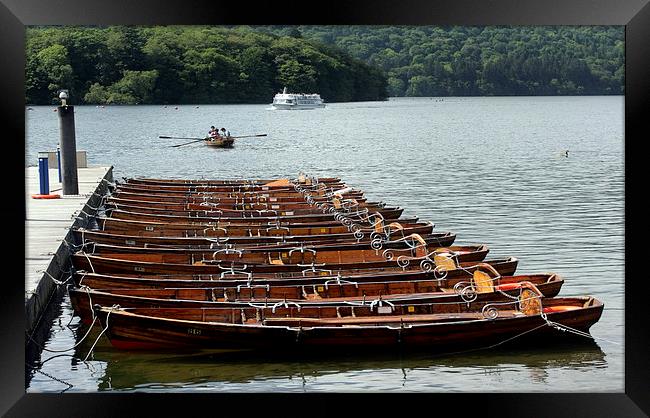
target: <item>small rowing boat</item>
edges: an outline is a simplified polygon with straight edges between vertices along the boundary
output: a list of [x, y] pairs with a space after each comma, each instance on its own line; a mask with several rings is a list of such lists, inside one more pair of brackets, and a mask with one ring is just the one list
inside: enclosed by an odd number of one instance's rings
[[185, 273], [192, 274], [217, 274], [223, 271], [224, 267], [237, 266], [232, 268], [254, 272], [276, 272], [301, 271], [310, 266], [317, 266], [327, 270], [394, 267], [432, 269], [449, 259], [455, 262], [476, 262], [484, 260], [490, 249], [485, 245], [439, 247], [435, 244], [426, 244], [408, 249], [393, 248], [382, 251], [370, 249], [364, 250], [355, 249], [347, 250], [325, 250], [317, 251], [300, 247], [285, 251], [265, 249], [260, 251], [231, 249], [207, 250], [185, 250], [178, 253], [161, 249], [154, 249], [140, 254], [135, 253], [136, 247], [122, 247], [133, 251], [127, 253], [117, 252], [101, 252], [93, 254], [79, 251], [72, 255], [72, 260], [76, 269], [97, 272], [111, 272], [161, 274]]
[[[183, 235], [163, 237], [156, 236], [152, 237], [111, 233], [81, 228], [77, 228], [72, 230], [78, 242], [104, 244], [148, 248], [197, 248], [218, 249], [227, 245], [232, 248], [241, 249], [249, 247], [272, 246], [276, 248], [296, 247], [300, 245], [332, 245], [355, 244], [370, 246], [374, 248], [389, 248], [396, 240], [407, 237], [409, 235], [392, 232], [389, 236], [382, 235], [357, 237], [353, 233], [341, 234], [306, 235], [288, 236], [233, 236], [223, 237], [187, 236]], [[456, 234], [449, 232], [432, 232], [427, 234], [420, 234], [426, 242], [436, 242], [441, 246], [450, 246], [455, 240]]]
[[232, 148], [234, 144], [234, 138], [229, 137], [216, 139], [208, 137], [204, 139], [206, 145], [211, 146], [209, 147], [226, 148]]
[[168, 349], [172, 347], [190, 347], [220, 349], [229, 348], [247, 348], [267, 351], [297, 348], [314, 350], [347, 347], [371, 348], [388, 347], [424, 347], [441, 350], [453, 347], [467, 349], [496, 344], [519, 337], [547, 344], [559, 338], [568, 339], [575, 334], [566, 332], [568, 327], [576, 332], [586, 333], [602, 314], [604, 304], [592, 296], [552, 298], [543, 298], [527, 288], [518, 299], [506, 302], [450, 303], [418, 303], [399, 305], [383, 303], [342, 306], [307, 306], [289, 303], [270, 306], [255, 304], [247, 307], [227, 308], [125, 308], [96, 306], [95, 312], [112, 345], [119, 349]]
[[68, 289], [72, 307], [85, 323], [92, 322], [92, 305], [112, 306], [117, 304], [123, 307], [248, 307], [250, 302], [262, 302], [273, 305], [282, 302], [291, 302], [312, 305], [344, 305], [349, 302], [377, 303], [385, 301], [397, 304], [431, 302], [453, 302], [464, 301], [470, 303], [477, 301], [507, 301], [518, 295], [531, 284], [537, 288], [544, 297], [554, 297], [559, 293], [563, 280], [556, 274], [501, 276], [494, 270], [490, 271], [493, 277], [485, 276], [485, 267], [481, 266], [470, 279], [453, 281], [454, 287], [440, 286], [443, 281], [436, 279], [354, 282], [338, 278], [311, 284], [293, 284], [286, 281], [270, 284], [222, 284], [217, 281], [211, 287], [189, 288], [90, 288], [86, 286]]
[[305, 266], [304, 270], [293, 272], [250, 272], [233, 268], [224, 268], [213, 274], [174, 273], [160, 274], [151, 274], [134, 271], [127, 272], [92, 273], [85, 270], [77, 270], [72, 277], [77, 286], [84, 285], [93, 288], [201, 288], [219, 286], [236, 286], [288, 284], [295, 285], [305, 285], [322, 284], [329, 281], [338, 282], [342, 280], [350, 282], [360, 283], [376, 281], [399, 281], [436, 279], [441, 287], [454, 287], [458, 281], [471, 278], [475, 270], [487, 264], [496, 270], [501, 277], [514, 275], [518, 265], [518, 259], [514, 257], [497, 259], [487, 259], [480, 263], [462, 262], [429, 271], [420, 269], [404, 269], [394, 266], [379, 268], [329, 270], [314, 266]]

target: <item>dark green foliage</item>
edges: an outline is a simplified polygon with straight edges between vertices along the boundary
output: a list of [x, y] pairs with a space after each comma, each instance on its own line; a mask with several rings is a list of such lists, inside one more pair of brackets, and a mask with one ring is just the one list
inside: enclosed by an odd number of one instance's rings
[[56, 97], [57, 89], [70, 89], [72, 103], [105, 104], [202, 103], [270, 103], [274, 94], [286, 86], [290, 91], [320, 94], [327, 102], [344, 101], [383, 100], [387, 97], [387, 81], [384, 73], [334, 47], [303, 38], [299, 30], [291, 29], [283, 36], [262, 33], [248, 27], [163, 26], [159, 27], [36, 27], [27, 29], [26, 101], [31, 104], [51, 104]]
[[51, 104], [61, 88], [70, 90], [73, 103], [269, 103], [274, 94], [286, 86], [291, 91], [320, 94], [327, 102], [373, 100], [382, 100], [389, 96], [547, 95], [624, 94], [624, 28], [620, 26], [439, 27], [431, 26], [253, 26], [227, 27], [181, 26], [142, 27], [117, 26], [113, 27], [36, 27], [27, 29], [26, 99], [29, 104]]
[[499, 26], [477, 27], [403, 26], [290, 26], [284, 27], [256, 27], [260, 31], [279, 34], [286, 34], [298, 29], [304, 39], [311, 39], [336, 46], [356, 57], [383, 70], [388, 76], [388, 91], [390, 96], [511, 95], [553, 95], [624, 94], [624, 26], [541, 26], [509, 27]]

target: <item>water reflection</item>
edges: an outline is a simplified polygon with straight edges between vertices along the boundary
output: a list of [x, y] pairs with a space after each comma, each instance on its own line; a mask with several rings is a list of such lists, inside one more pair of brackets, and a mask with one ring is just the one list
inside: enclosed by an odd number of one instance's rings
[[391, 352], [379, 353], [345, 353], [284, 355], [280, 354], [268, 355], [244, 351], [199, 351], [180, 353], [141, 352], [137, 353], [116, 351], [105, 347], [97, 350], [93, 358], [95, 363], [101, 363], [104, 373], [99, 380], [98, 390], [122, 390], [153, 389], [162, 387], [182, 390], [198, 386], [204, 387], [219, 386], [224, 383], [251, 383], [269, 380], [282, 380], [301, 379], [305, 385], [307, 378], [312, 379], [330, 375], [358, 373], [371, 370], [376, 374], [394, 371], [394, 382], [384, 382], [385, 385], [405, 387], [410, 375], [417, 371], [424, 371], [445, 379], [463, 380], [462, 372], [468, 369], [483, 370], [484, 374], [496, 378], [509, 371], [524, 370], [535, 383], [547, 383], [548, 371], [554, 369], [578, 370], [606, 367], [605, 354], [596, 343], [574, 344], [573, 343], [552, 349], [495, 349], [462, 356]]

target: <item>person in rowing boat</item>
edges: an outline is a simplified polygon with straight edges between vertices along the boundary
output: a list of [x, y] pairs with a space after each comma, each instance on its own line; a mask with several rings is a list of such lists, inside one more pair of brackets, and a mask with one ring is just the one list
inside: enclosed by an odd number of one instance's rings
[[230, 132], [228, 131], [226, 131], [226, 129], [222, 127], [221, 130], [221, 136], [225, 138], [230, 137]]
[[216, 126], [211, 126], [211, 128], [209, 132], [209, 137], [212, 141], [213, 140], [219, 139], [219, 132], [217, 128], [214, 127]]

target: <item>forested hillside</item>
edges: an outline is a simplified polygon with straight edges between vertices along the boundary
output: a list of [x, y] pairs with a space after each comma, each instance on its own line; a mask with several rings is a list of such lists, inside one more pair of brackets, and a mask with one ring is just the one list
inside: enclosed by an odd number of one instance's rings
[[292, 91], [309, 93], [318, 92], [328, 102], [346, 101], [382, 100], [386, 98], [386, 78], [382, 71], [363, 62], [336, 48], [304, 39], [263, 33], [245, 28], [186, 26], [163, 27], [59, 27], [27, 28], [26, 100], [28, 104], [50, 104], [59, 89], [69, 89], [73, 103], [106, 104], [201, 103], [271, 103], [274, 94], [286, 86]]
[[30, 104], [50, 104], [60, 88], [70, 89], [73, 103], [109, 104], [182, 103], [269, 103], [276, 92], [287, 86], [291, 91], [318, 92], [327, 102], [381, 100], [388, 96], [547, 95], [624, 94], [624, 28], [620, 26], [439, 27], [435, 26], [255, 26], [233, 27], [169, 26], [165, 27], [37, 27], [27, 29], [26, 101]]
[[301, 33], [303, 37], [338, 46], [355, 57], [384, 70], [388, 77], [390, 96], [504, 95], [553, 95], [624, 94], [624, 26], [537, 26], [509, 27], [501, 26], [473, 27], [409, 26], [309, 26], [287, 27], [269, 26], [256, 29], [279, 34]]

